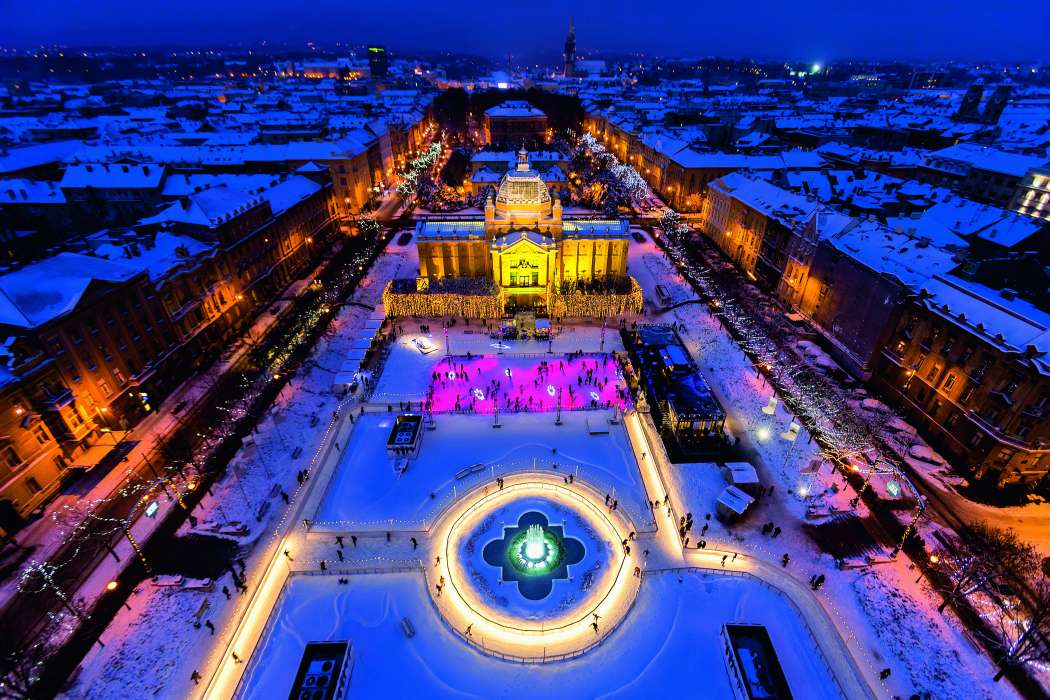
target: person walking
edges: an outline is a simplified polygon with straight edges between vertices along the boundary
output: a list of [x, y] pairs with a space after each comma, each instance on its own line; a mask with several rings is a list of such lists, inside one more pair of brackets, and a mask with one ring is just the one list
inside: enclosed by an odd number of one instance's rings
[[472, 629], [473, 623], [469, 623], [465, 630], [465, 634], [468, 638], [472, 636]]
[[355, 548], [357, 547], [357, 541], [358, 539], [356, 535], [351, 535], [351, 537], [352, 543]]
[[227, 585], [223, 585], [222, 590], [222, 592], [228, 601], [229, 600], [231, 599], [231, 594], [229, 589]]
[[789, 562], [790, 558], [788, 553], [785, 553], [782, 558], [782, 566], [786, 568]]
[[195, 669], [191, 672], [191, 679], [195, 685], [199, 685], [199, 682], [202, 678], [201, 674]]
[[411, 537], [410, 540], [412, 544], [413, 548], [413, 550], [417, 550], [418, 544], [417, 540], [415, 537]]
[[213, 623], [209, 620], [206, 620], [204, 624], [209, 630], [211, 635], [215, 635], [215, 627]]

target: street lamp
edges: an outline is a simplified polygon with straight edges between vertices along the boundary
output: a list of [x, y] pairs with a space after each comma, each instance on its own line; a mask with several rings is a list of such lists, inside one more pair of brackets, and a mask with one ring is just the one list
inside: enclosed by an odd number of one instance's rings
[[[931, 566], [935, 566], [940, 562], [939, 556], [935, 554], [931, 554], [928, 560]], [[915, 583], [917, 583], [923, 578], [924, 574], [924, 570], [920, 568], [920, 572], [918, 577], [916, 578]]]

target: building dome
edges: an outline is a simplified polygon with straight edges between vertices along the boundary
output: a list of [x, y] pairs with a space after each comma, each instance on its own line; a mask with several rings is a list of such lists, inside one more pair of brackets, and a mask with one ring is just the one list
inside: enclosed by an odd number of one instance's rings
[[527, 152], [523, 149], [518, 152], [518, 161], [515, 169], [507, 172], [500, 180], [495, 201], [497, 212], [505, 216], [514, 217], [519, 215], [532, 216], [549, 214], [551, 209], [551, 198], [547, 187], [537, 171], [530, 169]]

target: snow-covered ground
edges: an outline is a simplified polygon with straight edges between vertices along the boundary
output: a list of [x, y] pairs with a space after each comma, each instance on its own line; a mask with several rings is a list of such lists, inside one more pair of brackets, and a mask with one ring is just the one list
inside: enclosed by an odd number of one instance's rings
[[[561, 426], [554, 426], [554, 414], [520, 414], [500, 416], [501, 428], [492, 428], [492, 418], [466, 415], [435, 415], [436, 430], [424, 431], [420, 454], [400, 477], [395, 473], [393, 460], [386, 454], [386, 441], [394, 418], [390, 414], [366, 414], [356, 422], [353, 435], [314, 519], [314, 529], [360, 530], [423, 529], [456, 495], [503, 474], [530, 469], [568, 473], [619, 500], [620, 506], [642, 528], [651, 518], [629, 440], [620, 425], [609, 425], [609, 434], [589, 434], [586, 421], [605, 421], [608, 411], [563, 413]], [[477, 464], [485, 465], [478, 472], [457, 479], [455, 473]]]
[[[436, 615], [419, 575], [411, 573], [352, 577], [348, 585], [340, 585], [334, 576], [298, 576], [290, 581], [241, 686], [240, 698], [281, 697], [290, 689], [305, 643], [323, 640], [351, 640], [354, 663], [347, 696], [359, 698], [536, 698], [649, 698], [670, 695], [727, 700], [734, 697], [722, 657], [720, 631], [725, 622], [742, 622], [766, 625], [793, 694], [799, 698], [837, 698], [837, 688], [794, 609], [780, 595], [752, 578], [687, 572], [646, 575], [633, 611], [602, 645], [578, 659], [540, 665], [521, 665], [489, 657], [462, 642]], [[406, 639], [400, 624], [403, 618], [410, 620], [417, 634]]]

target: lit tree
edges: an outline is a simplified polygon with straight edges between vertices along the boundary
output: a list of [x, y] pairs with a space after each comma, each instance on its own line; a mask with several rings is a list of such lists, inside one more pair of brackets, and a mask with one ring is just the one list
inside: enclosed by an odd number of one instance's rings
[[993, 678], [997, 683], [1009, 668], [1023, 666], [1029, 663], [1050, 661], [1050, 649], [1047, 644], [1047, 640], [1050, 636], [1050, 580], [1043, 578], [1032, 585], [1031, 595], [1026, 609], [1022, 606], [1016, 608], [1003, 602], [996, 606], [997, 612], [995, 616], [997, 631], [1001, 636], [1000, 642], [1004, 648], [1003, 654], [998, 661], [999, 669]]
[[982, 523], [977, 523], [955, 541], [955, 551], [947, 555], [946, 559], [952, 570], [950, 576], [953, 584], [938, 609], [942, 612], [950, 604], [979, 590], [983, 590], [1006, 574], [1024, 576], [1037, 567], [1037, 557], [1033, 548], [1020, 540], [1013, 531], [994, 528]]
[[358, 220], [358, 228], [360, 233], [365, 236], [372, 237], [378, 236], [382, 229], [382, 225], [376, 219], [369, 217], [364, 217]]

